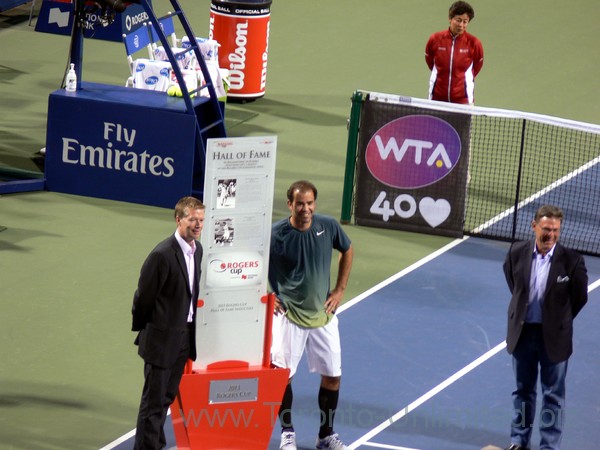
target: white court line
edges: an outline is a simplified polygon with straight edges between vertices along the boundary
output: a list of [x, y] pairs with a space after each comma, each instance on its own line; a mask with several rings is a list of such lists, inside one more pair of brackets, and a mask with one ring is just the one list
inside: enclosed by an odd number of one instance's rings
[[406, 447], [396, 446], [384, 444], [373, 443], [369, 442], [370, 443], [363, 444], [369, 447], [381, 448], [385, 449], [394, 450], [420, 450], [418, 449], [410, 448]]
[[[525, 206], [577, 176], [589, 169], [600, 162], [600, 155], [584, 164], [578, 168], [547, 186], [541, 190], [533, 194], [529, 197], [522, 201], [517, 205], [517, 209], [520, 210]], [[513, 206], [481, 225], [472, 230], [471, 232], [477, 234], [493, 225], [503, 219], [513, 214], [515, 209]]]
[[444, 253], [450, 250], [459, 244], [469, 239], [469, 236], [465, 236], [464, 238], [455, 240], [418, 261], [392, 276], [381, 282], [354, 298], [346, 302], [338, 308], [336, 315], [351, 307], [388, 285], [396, 281], [400, 278], [415, 270]]
[[353, 450], [365, 443], [371, 438], [387, 428], [395, 422], [414, 410], [434, 396], [492, 357], [506, 347], [506, 342], [504, 341], [484, 354], [454, 374], [422, 396], [396, 413], [392, 416], [354, 442], [348, 446], [348, 450]]
[[[506, 347], [506, 341], [503, 341], [495, 347], [484, 354], [460, 370], [404, 408], [402, 409], [354, 442], [348, 446], [348, 450], [353, 450], [362, 445], [385, 448], [396, 449], [402, 449], [402, 447], [381, 447], [381, 444], [369, 443], [369, 439], [380, 433], [391, 425], [411, 412], [434, 396], [495, 355]], [[600, 286], [600, 278], [588, 286], [588, 294]]]
[[600, 286], [600, 279], [598, 279], [588, 287], [588, 294], [592, 291]]
[[[135, 436], [136, 432], [136, 428], [132, 429], [132, 430], [120, 437], [103, 447], [98, 450], [111, 450], [113, 449], [124, 442]], [[170, 408], [167, 412], [167, 416], [171, 415], [171, 411]]]
[[99, 450], [110, 450], [114, 448], [122, 443], [135, 436], [136, 429], [134, 427], [134, 429], [117, 439], [103, 447]]

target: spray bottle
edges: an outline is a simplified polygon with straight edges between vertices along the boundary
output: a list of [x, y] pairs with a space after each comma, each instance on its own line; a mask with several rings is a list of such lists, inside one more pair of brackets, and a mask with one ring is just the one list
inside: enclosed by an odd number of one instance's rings
[[66, 77], [66, 86], [65, 88], [67, 92], [75, 92], [77, 89], [77, 76], [75, 72], [74, 67], [75, 66], [72, 62], [70, 65], [70, 69]]

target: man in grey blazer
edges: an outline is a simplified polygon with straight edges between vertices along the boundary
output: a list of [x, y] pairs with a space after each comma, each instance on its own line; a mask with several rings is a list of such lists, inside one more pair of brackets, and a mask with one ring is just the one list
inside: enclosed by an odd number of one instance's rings
[[503, 268], [512, 297], [508, 308], [507, 351], [512, 354], [513, 368], [516, 379], [516, 390], [512, 393], [514, 410], [511, 426], [511, 444], [507, 450], [528, 450], [535, 414], [537, 381], [539, 373], [543, 396], [539, 424], [541, 438], [539, 450], [559, 450], [564, 422], [565, 383], [569, 357], [572, 353], [573, 320], [586, 303], [588, 278], [584, 260], [582, 256], [558, 243], [563, 217], [563, 211], [556, 206], [544, 205], [537, 210], [532, 225], [535, 239], [514, 243], [507, 254]]
[[141, 269], [137, 290], [134, 295], [132, 313], [132, 330], [139, 332], [135, 341], [138, 346], [138, 354], [144, 359], [144, 374], [145, 380], [139, 409], [134, 449], [139, 450], [157, 450], [166, 447], [166, 441], [163, 429], [168, 409], [177, 394], [180, 381], [187, 361], [196, 359], [195, 332], [195, 321], [203, 250], [198, 240], [204, 224], [205, 208], [201, 201], [193, 197], [184, 197], [177, 202], [174, 213], [177, 227], [175, 233], [157, 245], [148, 256]]

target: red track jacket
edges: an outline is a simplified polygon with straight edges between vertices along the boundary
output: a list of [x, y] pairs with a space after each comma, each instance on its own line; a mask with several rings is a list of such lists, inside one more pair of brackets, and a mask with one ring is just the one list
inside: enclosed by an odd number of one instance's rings
[[482, 67], [484, 55], [482, 45], [477, 37], [465, 32], [455, 38], [448, 29], [431, 35], [427, 43], [425, 51], [425, 57], [427, 64], [431, 71], [429, 90], [429, 99], [454, 103], [467, 104], [474, 102], [474, 80]]

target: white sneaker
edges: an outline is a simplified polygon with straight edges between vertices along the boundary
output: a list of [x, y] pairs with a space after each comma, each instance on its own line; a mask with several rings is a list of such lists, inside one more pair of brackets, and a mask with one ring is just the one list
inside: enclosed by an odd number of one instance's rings
[[288, 432], [282, 432], [281, 437], [280, 446], [280, 450], [297, 450], [296, 443], [296, 437], [295, 432], [291, 431], [286, 431]]
[[345, 450], [348, 448], [344, 444], [339, 438], [339, 434], [335, 433], [322, 439], [317, 438], [316, 445], [316, 450]]

